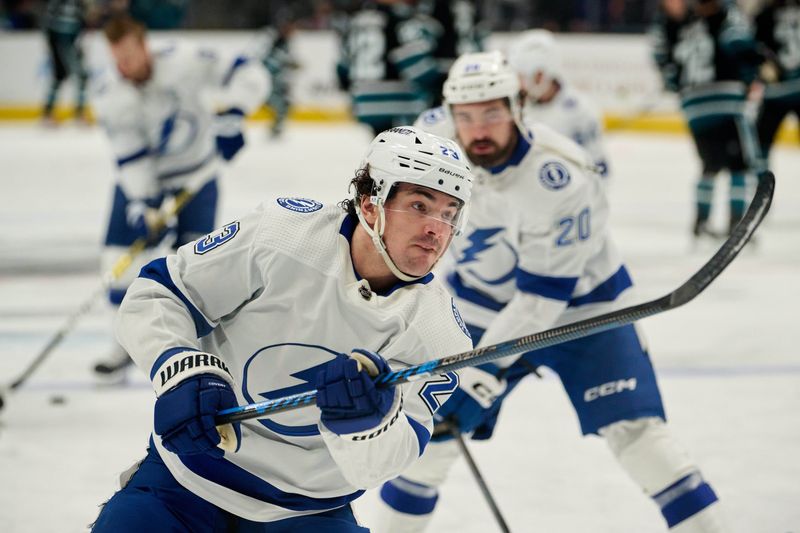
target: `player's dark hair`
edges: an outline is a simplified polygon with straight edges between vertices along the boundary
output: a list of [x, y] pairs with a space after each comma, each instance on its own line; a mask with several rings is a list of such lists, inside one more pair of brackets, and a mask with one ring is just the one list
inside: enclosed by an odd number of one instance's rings
[[[375, 191], [375, 183], [369, 172], [369, 165], [368, 164], [358, 169], [350, 183], [348, 191], [355, 189], [355, 193], [352, 198], [343, 200], [337, 204], [342, 209], [352, 216], [357, 216], [355, 206], [360, 203], [362, 196], [372, 196]], [[389, 193], [387, 200], [391, 199], [397, 192], [393, 189]]]
[[145, 25], [125, 13], [117, 13], [110, 17], [103, 27], [103, 32], [109, 43], [114, 44], [118, 42], [128, 35], [132, 34], [144, 39], [146, 31]]

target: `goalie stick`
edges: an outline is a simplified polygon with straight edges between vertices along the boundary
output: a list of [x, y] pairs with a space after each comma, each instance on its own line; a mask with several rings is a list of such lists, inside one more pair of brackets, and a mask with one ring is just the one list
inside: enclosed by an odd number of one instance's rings
[[[756, 230], [769, 209], [774, 192], [775, 178], [770, 170], [759, 172], [759, 183], [751, 203], [743, 217], [717, 251], [699, 270], [680, 286], [671, 292], [657, 299], [534, 334], [431, 361], [381, 375], [375, 381], [377, 386], [395, 385], [471, 366], [475, 366], [505, 357], [539, 349], [616, 328], [681, 306], [693, 299], [709, 286], [735, 258]], [[229, 408], [216, 413], [215, 422], [218, 426], [234, 422], [256, 418], [303, 407], [315, 403], [316, 391], [312, 390], [281, 398]]]
[[[4, 404], [4, 396], [20, 387], [37, 369], [75, 326], [79, 319], [90, 311], [96, 302], [108, 289], [111, 283], [120, 278], [125, 271], [130, 267], [136, 257], [142, 253], [151, 241], [150, 237], [141, 237], [136, 239], [123, 255], [118, 258], [114, 264], [104, 275], [100, 285], [80, 306], [73, 314], [69, 316], [60, 329], [53, 335], [45, 346], [32, 360], [16, 379], [6, 388], [0, 390], [0, 410]], [[194, 191], [188, 188], [180, 191], [175, 197], [166, 200], [160, 211], [160, 215], [154, 224], [151, 233], [158, 236], [166, 227], [170, 218], [178, 214], [193, 197]]]

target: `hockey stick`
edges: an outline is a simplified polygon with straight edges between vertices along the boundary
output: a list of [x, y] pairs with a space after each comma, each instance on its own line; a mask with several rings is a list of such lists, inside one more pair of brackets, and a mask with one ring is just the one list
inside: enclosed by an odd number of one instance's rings
[[504, 533], [510, 533], [510, 529], [501, 512], [496, 502], [472, 455], [467, 446], [463, 436], [458, 427], [449, 425], [446, 422], [438, 425], [447, 424], [446, 430], [451, 433], [467, 463], [469, 468], [485, 499], [500, 529]]
[[[33, 359], [17, 378], [4, 390], [0, 391], [0, 410], [4, 404], [4, 394], [12, 392], [21, 386], [37, 369], [73, 328], [80, 318], [88, 313], [92, 308], [94, 304], [108, 289], [111, 283], [120, 278], [131, 265], [136, 257], [141, 254], [152, 240], [148, 237], [140, 237], [134, 241], [123, 255], [118, 258], [114, 264], [103, 276], [101, 284], [79, 307], [73, 314], [69, 316], [60, 329], [53, 335], [45, 346]], [[178, 214], [194, 196], [194, 191], [187, 188], [179, 192], [175, 197], [168, 199], [160, 209], [160, 213], [150, 230], [150, 234], [157, 235], [167, 226], [169, 219]]]
[[[401, 370], [389, 372], [376, 378], [376, 385], [381, 386], [395, 385], [471, 366], [479, 365], [505, 357], [539, 349], [616, 328], [681, 306], [693, 299], [710, 285], [734, 259], [753, 234], [769, 209], [774, 192], [775, 176], [768, 170], [759, 174], [759, 183], [751, 203], [743, 217], [716, 253], [688, 280], [672, 292], [654, 300], [541, 332], [451, 356], [433, 360]], [[316, 391], [312, 390], [281, 398], [221, 410], [214, 419], [217, 425], [260, 417], [303, 407], [315, 403]]]

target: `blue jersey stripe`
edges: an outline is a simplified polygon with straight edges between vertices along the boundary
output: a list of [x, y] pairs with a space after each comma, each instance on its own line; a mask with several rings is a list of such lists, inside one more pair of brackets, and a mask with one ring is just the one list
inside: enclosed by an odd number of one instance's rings
[[[314, 498], [294, 493], [285, 492], [238, 466], [224, 459], [217, 459], [207, 455], [190, 455], [178, 456], [185, 466], [194, 473], [212, 482], [250, 497], [256, 499], [294, 511], [315, 511], [333, 509], [346, 505], [363, 494], [363, 490], [337, 497], [325, 498]], [[265, 458], [268, 462], [271, 458]]]
[[527, 140], [525, 135], [521, 131], [517, 137], [518, 139], [517, 145], [507, 161], [497, 166], [490, 168], [489, 171], [492, 174], [498, 174], [510, 166], [517, 166], [522, 160], [528, 152], [531, 146], [531, 145]]
[[123, 157], [117, 159], [117, 165], [120, 167], [124, 166], [124, 165], [142, 158], [149, 155], [149, 148], [145, 147], [138, 151]]
[[227, 86], [230, 82], [236, 70], [247, 63], [248, 59], [244, 56], [238, 56], [231, 65], [229, 69], [223, 78], [222, 83], [222, 87]]
[[431, 436], [423, 425], [407, 415], [406, 416], [407, 420], [417, 436], [419, 448], [419, 455], [422, 455], [427, 445], [430, 440]]
[[527, 272], [517, 268], [517, 288], [523, 292], [539, 295], [547, 298], [569, 302], [578, 280], [578, 277], [557, 277], [545, 276]]
[[623, 264], [611, 277], [588, 293], [582, 296], [571, 299], [568, 305], [570, 307], [576, 307], [592, 303], [613, 301], [622, 292], [633, 285], [632, 281], [626, 268]]
[[194, 322], [198, 338], [202, 337], [208, 334], [213, 330], [213, 326], [209, 324], [200, 312], [176, 286], [172, 280], [167, 267], [166, 258], [162, 257], [154, 260], [141, 269], [139, 277], [152, 280], [162, 285], [179, 298], [189, 312]]
[[155, 361], [151, 368], [150, 375], [151, 382], [155, 377], [156, 373], [167, 360], [174, 355], [178, 353], [189, 351], [197, 351], [197, 348], [185, 347], [175, 347], [167, 350], [160, 355]]
[[447, 276], [447, 280], [457, 297], [488, 309], [499, 312], [505, 307], [505, 303], [499, 302], [480, 292], [465, 286], [460, 276], [457, 272], [453, 272]]

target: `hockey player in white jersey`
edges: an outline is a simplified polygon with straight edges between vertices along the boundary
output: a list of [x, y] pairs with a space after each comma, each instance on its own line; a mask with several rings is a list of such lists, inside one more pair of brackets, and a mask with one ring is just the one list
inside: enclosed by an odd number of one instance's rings
[[[103, 254], [104, 271], [108, 271], [115, 262], [138, 238], [149, 237], [153, 246], [161, 236], [152, 234], [160, 204], [183, 189], [189, 189], [194, 195], [180, 212], [174, 224], [175, 248], [214, 229], [218, 194], [217, 183], [222, 159], [229, 160], [245, 144], [242, 129], [244, 116], [258, 107], [269, 86], [269, 77], [260, 62], [243, 56], [223, 58], [214, 51], [174, 42], [162, 48], [151, 50], [142, 25], [125, 14], [109, 19], [104, 30], [116, 68], [105, 73], [96, 85], [93, 100], [95, 110], [108, 136], [117, 165], [117, 180]], [[142, 265], [155, 256], [146, 252], [110, 288], [109, 299], [113, 306], [119, 305], [127, 287]], [[94, 370], [100, 374], [114, 374], [130, 362], [127, 354], [117, 346], [107, 360], [97, 364]]]
[[[407, 126], [380, 133], [373, 141], [352, 183], [355, 195], [337, 206], [302, 198], [278, 198], [266, 202], [250, 214], [146, 266], [129, 289], [118, 314], [116, 333], [139, 367], [151, 377], [156, 394], [153, 431], [147, 456], [103, 509], [93, 529], [97, 532], [183, 531], [200, 532], [368, 531], [357, 524], [349, 504], [366, 490], [398, 475], [422, 454], [432, 434], [432, 415], [458, 385], [455, 372], [390, 388], [375, 388], [372, 375], [471, 349], [471, 340], [450, 295], [431, 270], [463, 225], [473, 177], [457, 144]], [[318, 405], [233, 425], [236, 452], [221, 450], [212, 415], [228, 407], [314, 390]]]
[[544, 124], [576, 142], [589, 152], [603, 177], [608, 177], [608, 160], [603, 140], [603, 127], [601, 114], [592, 102], [583, 94], [572, 86], [564, 76], [560, 55], [552, 34], [546, 30], [538, 29], [524, 32], [511, 43], [508, 50], [508, 60], [511, 67], [520, 75], [523, 98], [523, 115], [526, 120]]
[[[476, 168], [469, 226], [450, 248], [453, 265], [447, 268], [446, 279], [474, 341], [479, 348], [625, 307], [633, 302], [633, 283], [610, 237], [605, 189], [588, 153], [570, 140], [543, 125], [528, 126], [520, 119], [518, 78], [500, 52], [462, 55], [452, 68], [444, 88], [444, 110], [421, 116], [420, 125], [458, 140]], [[651, 362], [634, 325], [628, 325], [498, 362], [460, 371], [460, 386], [436, 416], [474, 439], [491, 438], [504, 398], [535, 368], [544, 364], [558, 374], [578, 416], [583, 434], [604, 436], [619, 464], [659, 507], [671, 532], [722, 532], [716, 496], [682, 446], [673, 437], [666, 424], [662, 402]], [[422, 531], [429, 522], [438, 500], [438, 491], [459, 451], [445, 430], [439, 442], [436, 437], [418, 463], [381, 488], [382, 512], [380, 531]]]

